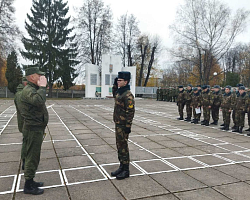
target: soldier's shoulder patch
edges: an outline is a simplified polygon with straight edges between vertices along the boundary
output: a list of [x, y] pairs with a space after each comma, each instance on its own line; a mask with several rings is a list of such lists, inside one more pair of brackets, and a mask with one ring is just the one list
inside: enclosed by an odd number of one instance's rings
[[129, 109], [130, 107], [131, 109], [135, 106], [133, 105], [129, 105]]

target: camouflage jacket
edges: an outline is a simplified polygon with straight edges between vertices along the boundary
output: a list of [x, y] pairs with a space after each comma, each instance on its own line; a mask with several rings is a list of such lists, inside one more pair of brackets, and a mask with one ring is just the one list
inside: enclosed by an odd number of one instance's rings
[[190, 90], [186, 90], [184, 93], [184, 98], [186, 102], [186, 103], [190, 104], [192, 100], [192, 96], [193, 92], [192, 89]]
[[248, 97], [246, 101], [246, 111], [249, 112], [250, 112], [250, 95], [248, 95]]
[[228, 93], [224, 93], [222, 97], [221, 106], [221, 108], [224, 108], [229, 110], [233, 110], [234, 104], [234, 98], [232, 93], [230, 92]]
[[246, 94], [246, 92], [244, 92], [241, 96], [240, 94], [238, 95], [237, 96], [235, 103], [235, 109], [238, 110], [246, 111], [246, 107], [247, 99], [248, 98]]
[[[156, 94], [160, 94], [160, 89], [157, 89], [156, 92]], [[115, 99], [115, 96], [114, 97]]]
[[212, 106], [212, 96], [210, 90], [207, 90], [207, 92], [202, 92], [201, 105], [206, 107], [211, 106]]
[[17, 115], [17, 119], [19, 132], [23, 132], [22, 131], [24, 120], [20, 113], [20, 108], [21, 110], [20, 105], [21, 107], [20, 100], [21, 94], [24, 87], [23, 84], [19, 84], [17, 88], [17, 91], [15, 95], [14, 102], [16, 107]]
[[132, 121], [134, 117], [135, 109], [135, 104], [134, 97], [130, 90], [130, 86], [128, 85], [118, 89], [116, 86], [112, 86], [115, 87], [113, 91], [115, 91], [116, 89], [115, 102], [113, 117], [113, 120], [116, 124], [123, 125], [127, 127], [131, 127], [132, 125]]
[[212, 102], [213, 102], [212, 106], [216, 107], [220, 107], [222, 99], [222, 93], [221, 95], [220, 91], [216, 92], [213, 92], [212, 95]]
[[166, 89], [163, 89], [163, 95], [166, 95]]
[[177, 104], [184, 104], [185, 103], [184, 94], [184, 90], [181, 91], [180, 90], [177, 98]]
[[22, 92], [20, 97], [21, 101], [21, 107], [20, 111], [22, 116], [24, 119], [24, 127], [31, 128], [29, 129], [37, 130], [44, 129], [46, 126], [48, 122], [48, 112], [45, 104], [46, 100], [46, 88], [44, 87], [40, 87], [30, 82], [28, 82], [28, 83], [24, 88]]
[[195, 94], [195, 93], [192, 94], [192, 98], [191, 105], [192, 107], [197, 108], [201, 106], [201, 96], [199, 92]]

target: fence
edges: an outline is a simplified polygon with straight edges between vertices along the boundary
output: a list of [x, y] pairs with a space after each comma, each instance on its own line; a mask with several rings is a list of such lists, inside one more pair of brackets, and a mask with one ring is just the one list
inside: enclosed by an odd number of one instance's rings
[[[79, 90], [80, 91], [76, 90], [66, 90], [66, 91], [59, 89], [53, 89], [52, 92], [52, 98], [81, 98], [85, 97], [85, 91]], [[0, 98], [14, 98], [14, 94], [9, 91], [7, 87], [0, 87]], [[46, 93], [48, 94], [49, 90], [48, 92], [48, 89]]]
[[156, 98], [156, 93], [157, 87], [138, 87], [137, 85], [135, 92], [135, 96], [138, 97], [152, 98]]

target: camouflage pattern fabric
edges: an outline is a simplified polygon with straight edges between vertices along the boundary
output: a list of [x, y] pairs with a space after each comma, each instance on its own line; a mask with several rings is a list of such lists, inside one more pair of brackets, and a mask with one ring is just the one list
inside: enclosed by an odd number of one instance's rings
[[239, 126], [244, 127], [245, 118], [246, 106], [247, 100], [247, 96], [245, 92], [241, 95], [238, 95], [236, 99], [235, 106], [235, 121], [236, 126]]
[[212, 95], [212, 103], [213, 101], [211, 109], [212, 113], [212, 118], [214, 121], [218, 121], [219, 119], [219, 109], [221, 104], [222, 98], [222, 93], [221, 95], [220, 91], [216, 92], [213, 92]]
[[199, 121], [201, 114], [202, 113], [196, 114], [195, 108], [200, 108], [201, 104], [201, 97], [199, 93], [193, 93], [191, 97], [192, 97], [191, 105], [193, 110], [193, 115], [194, 119], [198, 119]]
[[190, 118], [192, 117], [192, 109], [191, 105], [192, 97], [193, 92], [192, 89], [191, 90], [187, 90], [184, 92], [184, 96], [186, 107], [186, 109], [187, 117]]
[[234, 105], [234, 98], [231, 92], [227, 93], [229, 94], [225, 93], [224, 93], [223, 97], [222, 95], [221, 105], [223, 117], [224, 124], [226, 125], [230, 125], [230, 120], [231, 112], [228, 111], [231, 110], [232, 110]]
[[180, 117], [184, 118], [183, 117], [183, 111], [185, 103], [184, 96], [184, 90], [182, 91], [180, 91], [178, 97], [177, 98], [177, 102], [178, 110]]
[[208, 121], [209, 123], [210, 119], [210, 110], [209, 106], [212, 106], [212, 99], [210, 90], [205, 91], [207, 92], [202, 92], [201, 104], [203, 107], [203, 112], [204, 120]]

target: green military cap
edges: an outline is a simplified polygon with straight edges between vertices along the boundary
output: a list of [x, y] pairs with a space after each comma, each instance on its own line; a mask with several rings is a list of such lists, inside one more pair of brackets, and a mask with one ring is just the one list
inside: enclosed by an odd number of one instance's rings
[[25, 72], [26, 76], [28, 76], [34, 74], [45, 75], [45, 73], [41, 71], [40, 71], [38, 67], [28, 67], [30, 68], [26, 68]]
[[27, 82], [27, 80], [25, 76], [22, 78], [22, 82]]

